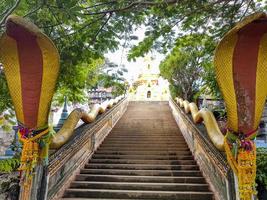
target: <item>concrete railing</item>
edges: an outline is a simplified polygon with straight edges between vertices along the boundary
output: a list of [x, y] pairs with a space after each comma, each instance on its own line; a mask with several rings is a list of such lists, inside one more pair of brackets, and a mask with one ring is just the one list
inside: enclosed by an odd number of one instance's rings
[[235, 184], [233, 172], [227, 162], [226, 155], [221, 151], [217, 149], [209, 138], [207, 131], [203, 124], [195, 124], [192, 119], [191, 114], [186, 114], [174, 100], [170, 98], [169, 104], [171, 108], [174, 117], [182, 133], [202, 172], [204, 176], [209, 184], [211, 189], [214, 193], [217, 200], [236, 200]]
[[[128, 101], [127, 98], [124, 98], [108, 111], [98, 116], [95, 121], [89, 124], [84, 124], [77, 128], [74, 133], [72, 139], [65, 144], [63, 146], [50, 156], [49, 163], [47, 171], [47, 194], [43, 194], [49, 199], [58, 199], [63, 194], [64, 190], [69, 184], [73, 179], [80, 169], [89, 159], [118, 121], [126, 110], [128, 105]], [[40, 187], [40, 192], [42, 189]]]

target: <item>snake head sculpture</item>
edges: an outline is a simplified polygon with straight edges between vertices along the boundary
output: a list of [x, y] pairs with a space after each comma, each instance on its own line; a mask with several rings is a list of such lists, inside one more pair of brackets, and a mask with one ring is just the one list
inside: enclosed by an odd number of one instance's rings
[[49, 38], [35, 25], [22, 17], [12, 15], [7, 18], [6, 25], [6, 31], [2, 36], [0, 40], [0, 61], [3, 65], [9, 89], [19, 123], [26, 128], [35, 130], [47, 126], [50, 106], [59, 70], [59, 55], [57, 49]]
[[59, 55], [57, 49], [49, 38], [37, 28], [34, 24], [19, 16], [11, 15], [6, 19], [6, 30], [0, 39], [0, 62], [3, 64], [4, 70], [19, 126], [18, 136], [23, 145], [21, 156], [21, 164], [19, 170], [22, 170], [21, 183], [23, 187], [21, 195], [21, 199], [29, 199], [29, 193], [32, 183], [32, 178], [36, 165], [40, 163], [48, 163], [48, 151], [50, 136], [48, 126], [48, 117], [52, 98], [54, 91], [59, 70]]
[[228, 32], [220, 42], [215, 53], [215, 67], [217, 79], [219, 85], [225, 101], [227, 110], [228, 126], [228, 130], [224, 144], [228, 161], [238, 178], [239, 191], [240, 199], [245, 200], [250, 200], [255, 192], [256, 162], [256, 146], [253, 140], [256, 136], [264, 105], [266, 101], [267, 91], [266, 82], [267, 84], [267, 14], [259, 12], [249, 16], [242, 21], [236, 24], [234, 28]]
[[215, 55], [215, 65], [217, 80], [224, 98], [227, 108], [228, 128], [232, 131], [244, 134], [252, 132], [256, 130], [259, 124], [266, 99], [267, 91], [266, 83], [267, 77], [267, 17], [265, 13], [256, 13], [246, 18], [240, 22], [231, 30], [226, 34], [217, 47]]

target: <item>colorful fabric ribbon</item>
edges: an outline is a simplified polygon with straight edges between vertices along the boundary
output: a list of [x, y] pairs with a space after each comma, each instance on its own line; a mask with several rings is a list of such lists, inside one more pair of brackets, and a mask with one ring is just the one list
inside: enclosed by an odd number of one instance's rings
[[39, 129], [40, 130], [32, 130], [25, 127], [26, 126], [19, 125], [19, 129], [18, 134], [19, 140], [23, 143], [23, 147], [21, 155], [21, 163], [19, 169], [20, 171], [24, 171], [24, 172], [21, 178], [21, 183], [26, 187], [30, 187], [31, 182], [34, 170], [36, 166], [39, 162], [44, 162], [44, 164], [47, 164], [48, 158], [48, 150], [50, 142], [50, 139], [53, 133], [53, 132], [50, 131], [48, 127]]

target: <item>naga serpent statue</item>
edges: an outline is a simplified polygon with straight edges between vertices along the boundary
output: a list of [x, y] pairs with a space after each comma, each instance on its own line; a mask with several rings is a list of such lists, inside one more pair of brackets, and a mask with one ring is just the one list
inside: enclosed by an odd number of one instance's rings
[[228, 130], [224, 141], [224, 145], [228, 161], [231, 167], [237, 176], [238, 180], [240, 198], [246, 200], [252, 199], [252, 195], [255, 191], [256, 163], [256, 146], [254, 140], [256, 137], [267, 94], [267, 89], [265, 84], [267, 83], [267, 17], [265, 13], [256, 13], [249, 16], [239, 23], [223, 37], [216, 50], [214, 63], [215, 67], [217, 80], [225, 101], [227, 110], [227, 126]]
[[48, 165], [48, 152], [49, 148], [58, 149], [70, 139], [79, 120], [82, 119], [86, 124], [94, 121], [97, 115], [106, 111], [107, 108], [110, 108], [120, 100], [122, 96], [118, 97], [114, 100], [106, 101], [103, 104], [94, 106], [89, 114], [81, 109], [76, 109], [71, 113], [61, 129], [58, 133], [54, 135], [52, 130], [48, 124], [48, 118], [50, 110], [51, 101], [53, 96], [56, 83], [59, 72], [59, 54], [57, 49], [53, 43], [37, 26], [23, 18], [15, 15], [10, 15], [6, 21], [6, 30], [0, 39], [0, 61], [3, 65], [8, 86], [13, 103], [18, 123], [18, 136], [23, 145], [21, 157], [21, 164], [19, 169], [22, 173], [21, 178], [22, 193], [21, 191], [20, 199], [26, 200], [30, 199], [33, 176], [37, 165]]
[[21, 182], [23, 186], [24, 194], [20, 199], [27, 199], [30, 191], [34, 169], [39, 162], [48, 162], [48, 151], [51, 133], [48, 126], [48, 118], [50, 106], [56, 83], [59, 71], [59, 54], [52, 41], [33, 24], [18, 16], [10, 15], [6, 21], [6, 31], [2, 36], [0, 40], [0, 61], [3, 65], [10, 93], [14, 106], [19, 129], [18, 132], [19, 138], [23, 145], [20, 169], [22, 172]]
[[240, 22], [223, 37], [218, 46], [215, 52], [214, 64], [215, 66], [216, 78], [225, 101], [227, 112], [227, 132], [225, 137], [221, 132], [213, 115], [209, 110], [204, 108], [199, 111], [195, 103], [190, 103], [179, 98], [176, 98], [177, 103], [184, 108], [186, 113], [191, 112], [194, 123], [204, 121], [209, 137], [215, 146], [221, 151], [225, 150], [228, 162], [237, 177], [239, 194], [240, 199], [245, 200], [251, 200], [255, 191], [256, 163], [256, 146], [254, 140], [256, 137], [261, 117], [266, 100], [267, 92], [267, 88], [265, 84], [267, 83], [267, 14], [260, 12], [249, 16]]

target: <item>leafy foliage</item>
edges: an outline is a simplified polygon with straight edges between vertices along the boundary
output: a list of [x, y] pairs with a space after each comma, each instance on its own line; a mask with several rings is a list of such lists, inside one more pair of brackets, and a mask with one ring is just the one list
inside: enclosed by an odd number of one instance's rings
[[[65, 72], [60, 78], [57, 91], [54, 97], [54, 101], [60, 103], [58, 104], [62, 104], [64, 101], [64, 96], [67, 96], [69, 101], [75, 103], [83, 103], [87, 101], [88, 100], [86, 96], [85, 90], [92, 87], [97, 83], [98, 79], [98, 75], [100, 68], [103, 63], [103, 59], [100, 58], [95, 60], [91, 63], [90, 64], [82, 63], [78, 65], [71, 67], [67, 67]], [[71, 73], [74, 76], [70, 76]]]
[[205, 78], [203, 78], [207, 72], [207, 66], [211, 66], [211, 56], [207, 52], [210, 48], [214, 48], [212, 39], [206, 35], [202, 34], [193, 34], [184, 36], [177, 39], [175, 48], [171, 52], [160, 65], [160, 71], [161, 75], [169, 81], [171, 85], [172, 91], [176, 91], [177, 95], [189, 100], [192, 101], [199, 90], [201, 86], [205, 85]]
[[[205, 0], [199, 1], [187, 0], [189, 1], [167, 0], [168, 1], [160, 0], [150, 6], [146, 5], [144, 9], [148, 16], [144, 22], [147, 30], [146, 38], [138, 44], [134, 46], [130, 52], [129, 59], [133, 59], [150, 51], [152, 48], [164, 53], [168, 52], [174, 45], [177, 38], [189, 34], [206, 34], [213, 37], [216, 42], [221, 38], [223, 34], [233, 27], [234, 23], [242, 19], [247, 15], [256, 11], [265, 10], [266, 5], [263, 0], [261, 1], [229, 0], [223, 1], [219, 0], [211, 1]], [[142, 8], [137, 14], [142, 14]]]
[[7, 111], [5, 112], [1, 115], [0, 116], [0, 129], [1, 127], [3, 132], [4, 131], [6, 133], [11, 133], [12, 131], [12, 126], [16, 124], [16, 122], [14, 120], [15, 113], [14, 112], [10, 110], [11, 111]]
[[256, 181], [258, 183], [260, 183], [266, 187], [267, 190], [267, 149], [265, 148], [258, 148], [257, 151], [257, 161], [256, 159], [257, 164]]
[[109, 61], [107, 58], [101, 69], [101, 72], [99, 76], [98, 77], [98, 86], [102, 86], [106, 88], [112, 87], [112, 92], [113, 96], [117, 96], [121, 95], [125, 93], [128, 86], [124, 79], [123, 75], [129, 71], [123, 65], [121, 66], [118, 65]]
[[173, 98], [178, 97], [176, 96], [182, 93], [181, 88], [181, 87], [171, 84], [169, 86], [170, 93], [172, 97]]
[[17, 168], [18, 168], [20, 164], [20, 160], [16, 158], [10, 158], [8, 159], [0, 160], [0, 172], [11, 172], [17, 170]]
[[0, 65], [0, 89], [1, 87], [0, 92], [0, 113], [1, 113], [8, 107], [12, 107], [12, 103], [8, 90], [7, 82], [6, 81], [1, 64]]

